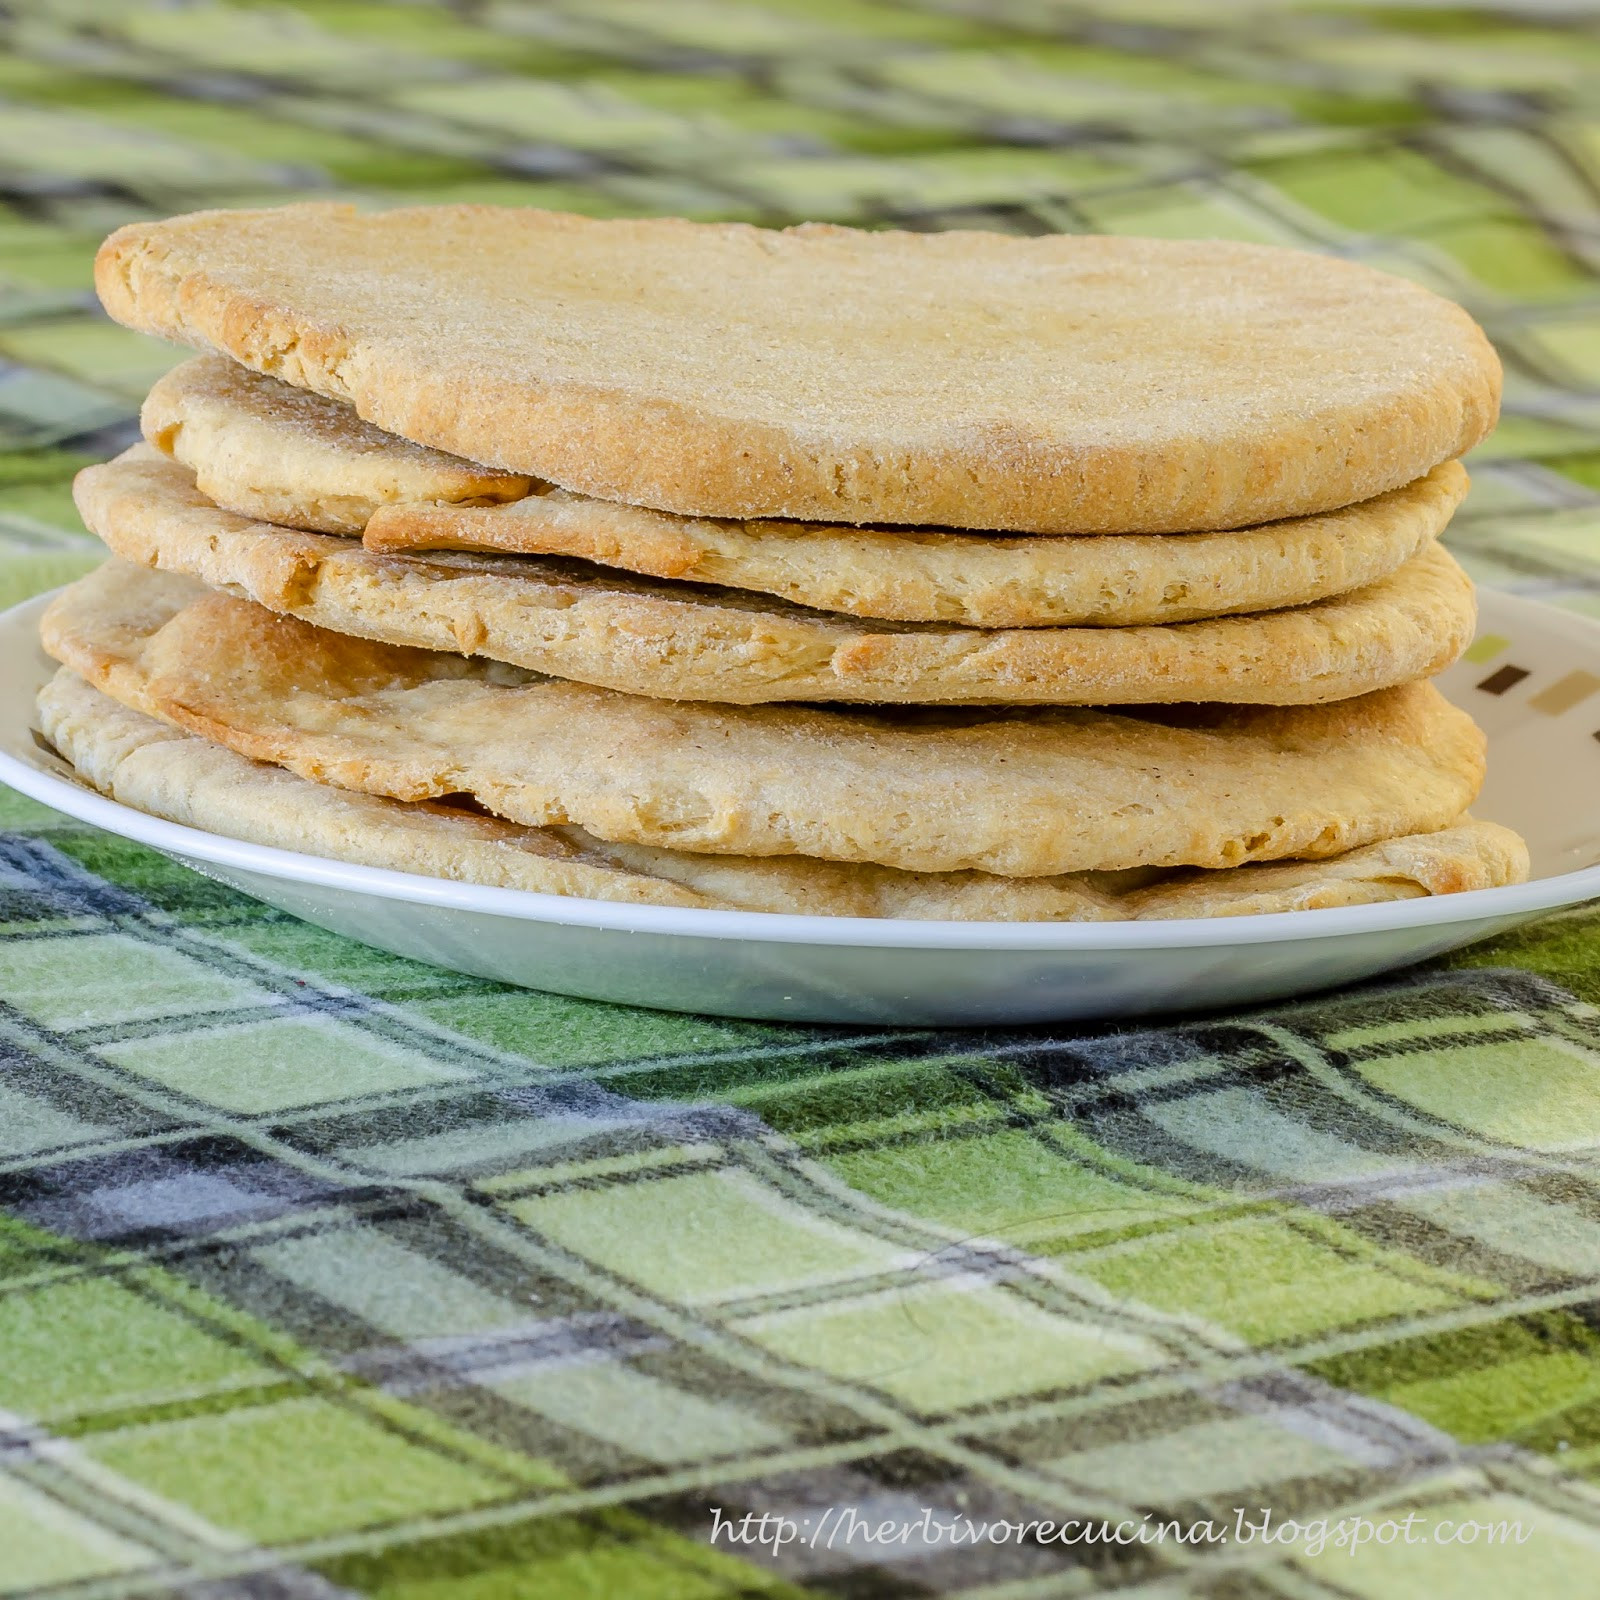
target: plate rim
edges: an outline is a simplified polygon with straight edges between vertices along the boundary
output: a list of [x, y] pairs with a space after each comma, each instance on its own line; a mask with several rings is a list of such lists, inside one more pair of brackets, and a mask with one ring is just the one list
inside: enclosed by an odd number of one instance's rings
[[[1400, 932], [1484, 920], [1519, 919], [1600, 898], [1600, 864], [1515, 885], [1351, 907], [1144, 922], [994, 922], [846, 917], [634, 904], [472, 884], [259, 845], [152, 816], [0, 749], [0, 782], [65, 815], [170, 855], [295, 883], [453, 911], [607, 931], [748, 942], [953, 951], [1017, 950], [1043, 953], [1204, 948]], [[1600, 622], [1504, 591], [1491, 591], [1497, 604], [1529, 613], [1532, 625], [1584, 635], [1600, 657]], [[36, 619], [64, 585], [0, 610], [0, 642], [24, 628], [36, 640]], [[11, 720], [0, 698], [0, 731]]]

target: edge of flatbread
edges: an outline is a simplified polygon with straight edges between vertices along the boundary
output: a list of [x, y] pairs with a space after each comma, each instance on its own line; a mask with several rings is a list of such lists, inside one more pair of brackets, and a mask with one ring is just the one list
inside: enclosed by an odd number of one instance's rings
[[327, 398], [262, 376], [224, 357], [201, 355], [166, 372], [151, 388], [140, 410], [141, 431], [149, 443], [194, 471], [199, 489], [220, 505], [264, 521], [307, 530], [359, 535], [374, 511], [393, 504], [483, 506], [517, 500], [531, 492], [532, 479], [500, 472], [383, 432]]
[[1470, 486], [1464, 468], [1450, 461], [1410, 486], [1341, 510], [1246, 530], [1172, 535], [997, 536], [772, 522], [716, 522], [605, 502], [555, 489], [494, 507], [395, 503], [378, 508], [366, 524], [362, 543], [375, 553], [400, 554], [447, 550], [573, 557], [639, 574], [754, 591], [835, 613], [905, 622], [942, 622], [985, 628], [1160, 625], [1303, 606], [1378, 582], [1427, 549], [1444, 529]]
[[869, 711], [787, 706], [732, 707], [629, 696], [442, 653], [380, 644], [330, 632], [188, 580], [112, 561], [61, 592], [43, 615], [40, 640], [51, 655], [124, 704], [315, 780], [411, 801], [467, 794], [489, 811], [526, 825], [575, 825], [602, 839], [719, 854], [799, 855], [928, 871], [975, 869], [1016, 877], [1149, 866], [1221, 867], [1293, 856], [1326, 857], [1381, 839], [1446, 827], [1471, 805], [1483, 778], [1485, 740], [1470, 718], [1423, 682], [1332, 705], [1303, 708], [1185, 707], [1159, 711], [951, 709]]
[[740, 593], [636, 578], [577, 563], [486, 555], [382, 556], [342, 538], [279, 528], [223, 511], [201, 494], [190, 471], [144, 445], [78, 474], [73, 493], [86, 524], [121, 558], [192, 577], [332, 630], [392, 643], [471, 654], [629, 693], [738, 704], [784, 701], [1094, 705], [1183, 703], [1306, 704], [1330, 702], [1433, 675], [1458, 658], [1473, 636], [1476, 612], [1471, 582], [1437, 542], [1387, 577], [1362, 589], [1291, 610], [1148, 627], [974, 630], [942, 624], [872, 623]]
[[1526, 849], [1511, 831], [1466, 817], [1441, 831], [1380, 842], [1328, 860], [1169, 874], [1123, 884], [1115, 875], [1088, 874], [1040, 879], [1006, 879], [975, 872], [923, 874], [797, 858], [762, 860], [603, 844], [573, 828], [531, 828], [432, 802], [407, 803], [318, 785], [279, 767], [255, 761], [123, 706], [63, 667], [38, 695], [38, 726], [83, 781], [115, 801], [173, 822], [271, 847], [474, 884], [627, 903], [845, 916], [995, 921], [1164, 919], [1326, 908], [1457, 892], [1519, 881], [1527, 872]]
[[195, 472], [197, 489], [225, 510], [298, 530], [362, 536], [368, 550], [390, 554], [447, 550], [574, 557], [650, 577], [754, 590], [813, 608], [857, 616], [995, 627], [1164, 623], [1302, 605], [1376, 581], [1425, 548], [1444, 528], [1469, 488], [1460, 463], [1444, 463], [1413, 483], [1354, 506], [1246, 530], [1166, 535], [1008, 536], [826, 524], [694, 518], [601, 500], [507, 476], [411, 444], [361, 421], [351, 407], [213, 356], [198, 356], [167, 373], [151, 391], [140, 416], [146, 441]]

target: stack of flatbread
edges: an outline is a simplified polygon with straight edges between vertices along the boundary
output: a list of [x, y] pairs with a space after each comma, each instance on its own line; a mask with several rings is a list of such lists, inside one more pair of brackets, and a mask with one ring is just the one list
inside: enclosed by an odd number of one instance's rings
[[1466, 814], [1484, 775], [1481, 733], [1429, 683], [1471, 640], [1472, 587], [1437, 539], [1467, 488], [1459, 457], [1494, 426], [1500, 370], [1467, 314], [1417, 286], [1346, 261], [1229, 243], [617, 221], [471, 206], [362, 214], [340, 205], [202, 214], [121, 229], [100, 251], [96, 283], [116, 320], [203, 351], [158, 382], [142, 411], [145, 444], [79, 477], [79, 508], [114, 558], [54, 602], [42, 636], [63, 670], [40, 696], [40, 728], [90, 785], [146, 812], [261, 843], [465, 881], [629, 902], [886, 917], [1103, 920], [1232, 914], [1358, 903], [1504, 884], [1527, 871], [1520, 840]]

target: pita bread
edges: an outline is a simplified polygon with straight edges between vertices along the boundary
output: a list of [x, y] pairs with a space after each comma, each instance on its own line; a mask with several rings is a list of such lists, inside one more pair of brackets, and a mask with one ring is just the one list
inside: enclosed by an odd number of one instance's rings
[[303, 390], [262, 377], [222, 357], [200, 357], [170, 370], [153, 385], [140, 412], [145, 439], [193, 470], [201, 491], [221, 505], [267, 522], [358, 536], [375, 510], [395, 503], [485, 505], [520, 499], [534, 488], [529, 478], [499, 472], [407, 441], [361, 422], [350, 409]]
[[647, 581], [577, 563], [471, 554], [379, 556], [345, 539], [282, 529], [221, 510], [199, 492], [189, 471], [143, 446], [79, 474], [74, 494], [87, 525], [124, 559], [182, 574], [341, 633], [432, 649], [456, 650], [630, 693], [737, 704], [783, 701], [912, 703], [1143, 704], [1209, 701], [1262, 704], [1326, 703], [1431, 675], [1456, 659], [1472, 638], [1475, 614], [1471, 584], [1437, 543], [1384, 579], [1351, 594], [1288, 611], [1153, 627], [972, 630], [937, 624], [868, 623], [727, 590]]
[[1001, 536], [843, 528], [785, 522], [714, 522], [606, 502], [556, 489], [493, 508], [397, 504], [379, 508], [366, 526], [364, 544], [378, 554], [452, 550], [573, 556], [644, 575], [752, 590], [836, 613], [901, 621], [940, 621], [985, 628], [1152, 625], [1299, 606], [1359, 588], [1383, 578], [1430, 546], [1466, 494], [1467, 473], [1454, 461], [1400, 490], [1337, 511], [1244, 531], [1179, 535]]
[[1006, 879], [980, 873], [921, 874], [798, 858], [720, 858], [638, 846], [607, 845], [572, 828], [529, 828], [431, 801], [409, 804], [314, 784], [123, 707], [64, 668], [39, 695], [39, 726], [83, 780], [112, 799], [177, 823], [264, 845], [395, 870], [485, 885], [628, 903], [851, 916], [969, 920], [1123, 920], [1307, 909], [1438, 894], [1514, 881], [1526, 874], [1525, 851], [1509, 831], [1468, 819], [1440, 832], [1382, 842], [1324, 862], [1236, 868], [1207, 874], [1091, 874], [1043, 879]]
[[1483, 735], [1424, 682], [1321, 708], [1186, 707], [1136, 715], [1096, 710], [833, 710], [803, 707], [728, 707], [627, 696], [453, 655], [374, 643], [312, 627], [186, 580], [113, 561], [61, 593], [40, 627], [46, 650], [119, 702], [316, 781], [408, 801], [467, 794], [491, 813], [531, 826], [576, 825], [599, 839], [715, 854], [798, 855], [929, 872], [979, 870], [1017, 878], [1142, 866], [1215, 868], [1289, 857], [1327, 857], [1380, 840], [1447, 827], [1471, 804], [1483, 776]]
[[1001, 536], [767, 521], [737, 522], [686, 517], [600, 500], [503, 476], [383, 433], [342, 404], [249, 371], [224, 357], [203, 355], [172, 370], [151, 391], [142, 414], [146, 440], [194, 471], [199, 491], [226, 510], [304, 531], [356, 534], [376, 553], [452, 550], [576, 557], [647, 576], [724, 585], [842, 614], [987, 627], [1151, 624], [1301, 605], [1376, 581], [1425, 548], [1442, 531], [1468, 488], [1460, 463], [1445, 463], [1417, 482], [1353, 507], [1243, 531], [1184, 535]]
[[811, 224], [782, 231], [665, 219], [601, 220], [529, 209], [458, 205], [366, 213], [341, 204], [298, 204], [271, 210], [210, 212], [125, 226], [105, 241], [96, 262], [96, 287], [109, 314], [128, 326], [227, 355], [244, 365], [346, 403], [390, 434], [582, 493], [691, 515], [1066, 533], [1221, 530], [1325, 511], [1400, 488], [1481, 441], [1497, 419], [1501, 370], [1488, 341], [1464, 311], [1417, 285], [1348, 260], [1225, 241], [869, 231]]

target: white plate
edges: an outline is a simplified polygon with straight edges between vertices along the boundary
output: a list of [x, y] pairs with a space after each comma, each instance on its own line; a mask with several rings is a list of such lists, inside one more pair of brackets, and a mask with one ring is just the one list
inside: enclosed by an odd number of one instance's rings
[[0, 780], [61, 812], [155, 848], [187, 866], [322, 927], [395, 953], [469, 974], [572, 995], [672, 1009], [765, 1019], [892, 1024], [1010, 1024], [1233, 1006], [1349, 982], [1450, 950], [1548, 911], [1600, 896], [1600, 626], [1547, 606], [1486, 592], [1477, 645], [1439, 681], [1453, 700], [1469, 709], [1490, 736], [1490, 776], [1476, 813], [1519, 829], [1532, 849], [1534, 878], [1527, 885], [1361, 907], [1234, 918], [1111, 924], [896, 921], [631, 906], [461, 884], [262, 847], [159, 820], [90, 792], [31, 736], [32, 697], [54, 668], [35, 643], [44, 596], [0, 614]]

